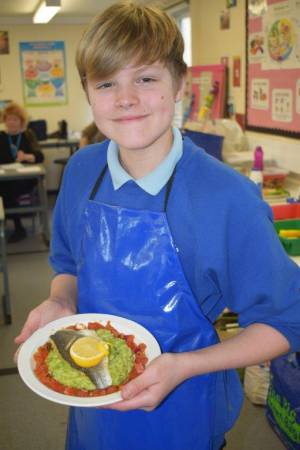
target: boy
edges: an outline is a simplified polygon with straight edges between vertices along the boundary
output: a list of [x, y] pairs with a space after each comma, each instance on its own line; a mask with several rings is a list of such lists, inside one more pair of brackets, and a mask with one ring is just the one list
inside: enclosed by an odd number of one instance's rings
[[[152, 332], [161, 346], [162, 354], [148, 366], [143, 374], [122, 388], [123, 400], [104, 409], [71, 408], [66, 448], [72, 450], [154, 450], [218, 450], [224, 446], [224, 436], [238, 417], [242, 401], [241, 389], [234, 368], [255, 364], [300, 347], [300, 284], [299, 269], [287, 257], [273, 229], [268, 206], [262, 202], [255, 187], [251, 182], [205, 153], [171, 126], [175, 102], [181, 99], [186, 69], [183, 59], [183, 40], [175, 24], [165, 13], [154, 8], [121, 2], [113, 5], [93, 20], [80, 42], [77, 54], [77, 67], [97, 126], [110, 141], [93, 145], [75, 154], [66, 168], [63, 185], [55, 210], [50, 261], [56, 274], [51, 286], [50, 297], [30, 314], [16, 342], [21, 343], [37, 328], [50, 321], [77, 311], [81, 313], [94, 312], [114, 314], [136, 321]], [[240, 323], [245, 328], [238, 336], [220, 344], [212, 324], [226, 306], [239, 314]]]

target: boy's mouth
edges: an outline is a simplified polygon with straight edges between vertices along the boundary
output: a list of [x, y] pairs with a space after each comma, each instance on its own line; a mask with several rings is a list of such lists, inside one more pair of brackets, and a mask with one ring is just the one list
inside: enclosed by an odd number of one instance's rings
[[136, 121], [140, 121], [146, 118], [148, 116], [146, 115], [127, 115], [129, 116], [120, 117], [114, 120], [117, 122], [122, 123], [124, 123]]

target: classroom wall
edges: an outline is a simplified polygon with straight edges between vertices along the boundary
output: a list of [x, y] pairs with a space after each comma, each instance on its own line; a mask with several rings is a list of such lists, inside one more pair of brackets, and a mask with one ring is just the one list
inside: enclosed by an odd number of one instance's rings
[[[192, 57], [193, 65], [221, 64], [221, 57], [229, 57], [229, 96], [233, 96], [236, 112], [243, 112], [245, 108], [244, 84], [245, 76], [244, 70], [245, 48], [245, 0], [237, 0], [237, 6], [230, 9], [231, 17], [231, 28], [228, 30], [220, 30], [220, 17], [221, 13], [225, 8], [226, 0], [191, 0], [190, 6], [192, 21]], [[232, 87], [232, 61], [234, 56], [240, 56], [242, 60], [241, 87]]]
[[0, 19], [0, 29], [9, 31], [9, 39], [10, 53], [7, 55], [0, 55], [0, 72], [1, 76], [0, 91], [0, 100], [8, 99], [23, 104], [23, 99], [21, 75], [19, 60], [19, 42], [34, 41], [42, 41], [61, 40], [65, 42], [65, 50], [67, 71], [66, 75], [67, 79], [68, 103], [66, 105], [41, 107], [43, 106], [27, 107], [31, 119], [46, 119], [48, 126], [48, 133], [57, 130], [58, 121], [65, 119], [68, 123], [70, 131], [80, 131], [91, 119], [91, 113], [79, 80], [75, 66], [75, 58], [76, 46], [85, 26], [76, 24], [58, 25], [9, 25], [1, 24], [1, 17]]
[[[220, 15], [226, 4], [226, 0], [190, 0], [190, 8], [192, 20], [192, 57], [193, 65], [202, 64], [219, 64], [223, 56], [229, 56], [229, 97], [232, 97], [235, 107], [237, 113], [245, 114], [245, 62], [246, 56], [245, 49], [246, 29], [245, 31], [246, 0], [237, 0], [237, 6], [230, 9], [230, 29], [226, 30], [220, 30]], [[266, 156], [274, 158], [281, 167], [294, 172], [300, 173], [300, 145], [299, 140], [261, 133], [246, 132], [250, 150], [254, 149], [256, 145], [262, 145], [265, 151]], [[242, 69], [241, 72], [241, 87], [232, 87], [232, 62], [234, 56], [240, 56]]]
[[[67, 68], [68, 104], [61, 106], [35, 107], [27, 108], [32, 119], [47, 118], [49, 132], [57, 130], [57, 121], [64, 119], [68, 121], [70, 131], [80, 131], [92, 118], [89, 107], [81, 87], [74, 63], [76, 47], [79, 38], [85, 26], [76, 24], [56, 25], [2, 25], [0, 17], [0, 30], [9, 30], [10, 50], [10, 55], [0, 55], [0, 99], [12, 99], [23, 104], [21, 77], [19, 62], [19, 42], [24, 41], [47, 40], [64, 40], [65, 44]], [[225, 0], [190, 0], [190, 8], [192, 20], [192, 50], [193, 64], [216, 64], [220, 62], [222, 56], [229, 56], [229, 94], [234, 100], [236, 112], [245, 113], [245, 0], [237, 0], [237, 6], [231, 9], [231, 25], [229, 30], [220, 30], [220, 15], [226, 4]], [[266, 154], [275, 158], [282, 167], [300, 173], [300, 147], [299, 140], [283, 138], [273, 135], [265, 135], [260, 133], [246, 132], [250, 149], [263, 143]], [[242, 64], [241, 79], [241, 87], [232, 87], [232, 60], [233, 56], [240, 56]]]

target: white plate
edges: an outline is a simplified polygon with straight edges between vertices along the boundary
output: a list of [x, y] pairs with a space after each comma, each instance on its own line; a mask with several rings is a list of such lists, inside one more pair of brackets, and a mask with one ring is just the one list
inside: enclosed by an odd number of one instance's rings
[[48, 341], [49, 336], [58, 330], [72, 325], [81, 324], [88, 324], [88, 322], [101, 322], [104, 326], [109, 320], [112, 326], [116, 328], [121, 333], [134, 335], [136, 344], [144, 343], [147, 347], [145, 352], [149, 362], [161, 354], [160, 347], [152, 334], [142, 326], [137, 323], [118, 316], [103, 314], [78, 314], [59, 319], [48, 324], [44, 327], [38, 330], [22, 345], [18, 358], [18, 368], [20, 376], [27, 386], [38, 395], [54, 402], [70, 406], [86, 407], [101, 406], [111, 404], [121, 400], [121, 396], [119, 392], [97, 397], [79, 397], [62, 394], [50, 389], [39, 381], [34, 372], [35, 363], [33, 356], [37, 349]]

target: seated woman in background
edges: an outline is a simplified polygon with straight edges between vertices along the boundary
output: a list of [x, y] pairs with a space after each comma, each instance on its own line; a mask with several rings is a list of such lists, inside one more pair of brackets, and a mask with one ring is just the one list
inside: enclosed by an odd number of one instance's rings
[[93, 143], [101, 142], [107, 138], [100, 132], [95, 123], [96, 122], [92, 122], [82, 130], [81, 135], [79, 146], [80, 148]]
[[[22, 107], [15, 103], [11, 103], [3, 110], [3, 120], [6, 130], [0, 132], [0, 164], [7, 164], [17, 162], [29, 164], [40, 163], [45, 159], [40, 149], [36, 137], [31, 129], [26, 129], [28, 120], [26, 111]], [[18, 199], [20, 196], [31, 192], [36, 184], [36, 180], [26, 179], [21, 180], [7, 181], [0, 181], [0, 196], [3, 198], [4, 208], [12, 208], [18, 206]], [[22, 224], [20, 216], [16, 215], [9, 216], [14, 220], [15, 229], [11, 236], [8, 238], [8, 242], [16, 242], [26, 237], [26, 230]]]

